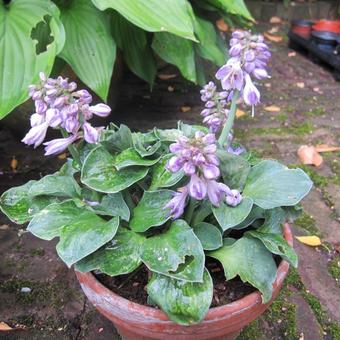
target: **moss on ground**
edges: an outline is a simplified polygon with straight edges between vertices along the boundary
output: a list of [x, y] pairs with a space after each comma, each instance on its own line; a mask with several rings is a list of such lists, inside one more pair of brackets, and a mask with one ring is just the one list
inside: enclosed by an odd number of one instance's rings
[[315, 129], [314, 129], [313, 125], [309, 122], [307, 122], [297, 125], [293, 125], [286, 127], [261, 128], [253, 128], [249, 130], [249, 134], [248, 133], [246, 133], [251, 136], [258, 135], [262, 136], [265, 135], [279, 135], [277, 136], [291, 135], [300, 136], [300, 137], [313, 133]]
[[318, 116], [322, 116], [326, 114], [326, 112], [324, 108], [322, 107], [316, 107], [312, 109], [311, 109], [303, 114], [310, 117]]
[[237, 340], [258, 340], [261, 338], [261, 334], [262, 332], [260, 326], [260, 320], [258, 319], [256, 319], [246, 327], [245, 327], [237, 338]]
[[316, 227], [316, 223], [314, 218], [306, 213], [304, 212], [302, 212], [298, 218], [294, 221], [294, 225], [295, 225], [305, 230], [311, 235], [321, 236], [321, 234], [320, 230]]
[[340, 340], [340, 323], [330, 321], [318, 298], [308, 291], [304, 285], [296, 269], [291, 268], [289, 274], [286, 279], [286, 284], [291, 285], [298, 289], [305, 300], [308, 303], [314, 314], [323, 331], [331, 335], [333, 340], [336, 339]]
[[340, 281], [340, 257], [337, 257], [328, 263], [328, 270], [332, 277], [338, 281]]

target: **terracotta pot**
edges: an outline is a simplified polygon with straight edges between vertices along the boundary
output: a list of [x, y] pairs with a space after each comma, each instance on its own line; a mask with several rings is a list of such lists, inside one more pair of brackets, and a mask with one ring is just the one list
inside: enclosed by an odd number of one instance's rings
[[340, 21], [324, 20], [318, 20], [315, 25], [312, 26], [312, 29], [316, 31], [324, 31], [336, 33], [340, 33]]
[[[84, 292], [90, 301], [98, 310], [101, 313], [113, 322], [118, 331], [124, 340], [146, 340], [151, 339], [174, 340], [233, 339], [238, 335], [242, 328], [261, 315], [268, 307], [278, 294], [289, 269], [289, 264], [285, 261], [281, 261], [277, 272], [277, 276], [273, 286], [274, 287], [272, 300], [267, 304], [262, 304], [260, 291], [254, 292], [235, 302], [219, 307], [211, 308], [202, 322], [191, 326], [182, 326], [170, 321], [164, 312], [158, 309], [132, 302], [116, 294], [104, 286], [90, 273], [81, 273], [76, 271], [76, 275]], [[291, 246], [293, 243], [293, 237], [289, 225], [285, 223], [284, 232], [284, 237]]]

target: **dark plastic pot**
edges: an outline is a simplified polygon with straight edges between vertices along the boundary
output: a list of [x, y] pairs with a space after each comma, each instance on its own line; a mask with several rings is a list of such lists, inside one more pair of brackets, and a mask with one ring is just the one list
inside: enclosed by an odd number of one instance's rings
[[303, 20], [293, 20], [291, 23], [291, 31], [300, 36], [304, 37], [305, 39], [309, 39], [311, 34], [312, 26], [315, 23], [313, 22], [315, 21], [302, 19]]
[[[202, 322], [191, 326], [182, 326], [170, 321], [164, 312], [158, 309], [132, 302], [116, 294], [104, 286], [90, 273], [81, 273], [76, 271], [76, 275], [85, 294], [98, 311], [111, 320], [124, 340], [147, 340], [151, 339], [174, 340], [234, 339], [244, 327], [257, 318], [265, 311], [278, 294], [289, 269], [289, 264], [285, 261], [281, 261], [277, 271], [277, 276], [273, 286], [273, 296], [271, 301], [267, 304], [262, 304], [261, 295], [259, 291], [254, 292], [235, 302], [219, 307], [211, 308]], [[289, 225], [285, 223], [284, 232], [284, 236], [288, 243], [292, 246], [293, 238]]]
[[319, 48], [326, 51], [333, 52], [338, 41], [339, 35], [331, 32], [318, 31], [314, 31], [311, 33], [312, 37], [312, 41], [316, 44], [317, 44]]
[[340, 33], [340, 21], [324, 20], [318, 20], [312, 27], [313, 30], [318, 31], [322, 31], [336, 33]]

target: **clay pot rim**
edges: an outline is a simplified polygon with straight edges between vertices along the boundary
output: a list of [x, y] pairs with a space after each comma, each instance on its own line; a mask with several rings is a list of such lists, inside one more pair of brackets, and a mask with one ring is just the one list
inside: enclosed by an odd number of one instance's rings
[[[158, 309], [131, 301], [115, 293], [98, 281], [94, 275], [90, 272], [86, 273], [82, 273], [75, 270], [75, 273], [79, 282], [87, 281], [87, 285], [94, 287], [96, 291], [103, 293], [118, 302], [117, 304], [126, 306], [131, 312], [143, 313], [144, 315], [179, 326], [181, 326], [169, 320], [168, 316], [160, 309]], [[200, 323], [200, 324], [214, 320], [223, 316], [227, 313], [233, 314], [237, 314], [254, 306], [262, 302], [261, 293], [257, 290], [254, 292], [249, 294], [238, 300], [221, 306], [210, 308], [204, 319]], [[277, 270], [276, 278], [273, 284], [273, 291], [282, 285], [283, 281], [287, 275], [289, 270], [289, 265], [287, 261], [281, 260]], [[289, 245], [293, 246], [293, 236], [289, 224], [285, 223], [283, 232], [285, 238]]]

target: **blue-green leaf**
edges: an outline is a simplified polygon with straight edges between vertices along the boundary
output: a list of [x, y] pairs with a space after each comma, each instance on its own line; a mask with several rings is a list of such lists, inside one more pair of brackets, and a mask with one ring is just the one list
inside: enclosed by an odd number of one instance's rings
[[312, 187], [313, 184], [308, 175], [300, 169], [289, 169], [276, 161], [264, 160], [252, 168], [247, 179], [243, 194], [245, 196], [252, 198], [255, 204], [264, 209], [270, 209], [282, 206], [293, 206], [300, 202], [308, 193]]
[[158, 235], [146, 239], [142, 246], [141, 258], [144, 263], [151, 271], [181, 280], [193, 282], [202, 282], [203, 278], [204, 264], [205, 257], [201, 243], [192, 230], [184, 220], [177, 220], [173, 222], [168, 230]]
[[162, 275], [158, 274], [154, 274], [147, 286], [148, 293], [151, 298], [168, 316], [170, 320], [182, 325], [189, 325], [200, 322], [204, 317], [208, 311], [212, 300], [213, 292], [213, 283], [211, 278], [209, 272], [205, 269], [202, 283], [192, 282], [185, 282]]
[[248, 282], [261, 291], [262, 295], [262, 299], [264, 303], [269, 302], [272, 296], [272, 286], [276, 277], [277, 268], [274, 260], [271, 254], [262, 243], [262, 242], [254, 238], [242, 237], [242, 238], [233, 242], [227, 242], [222, 248], [208, 253], [207, 255], [217, 259], [223, 266], [225, 274], [227, 280], [230, 280], [239, 275], [243, 282]]

